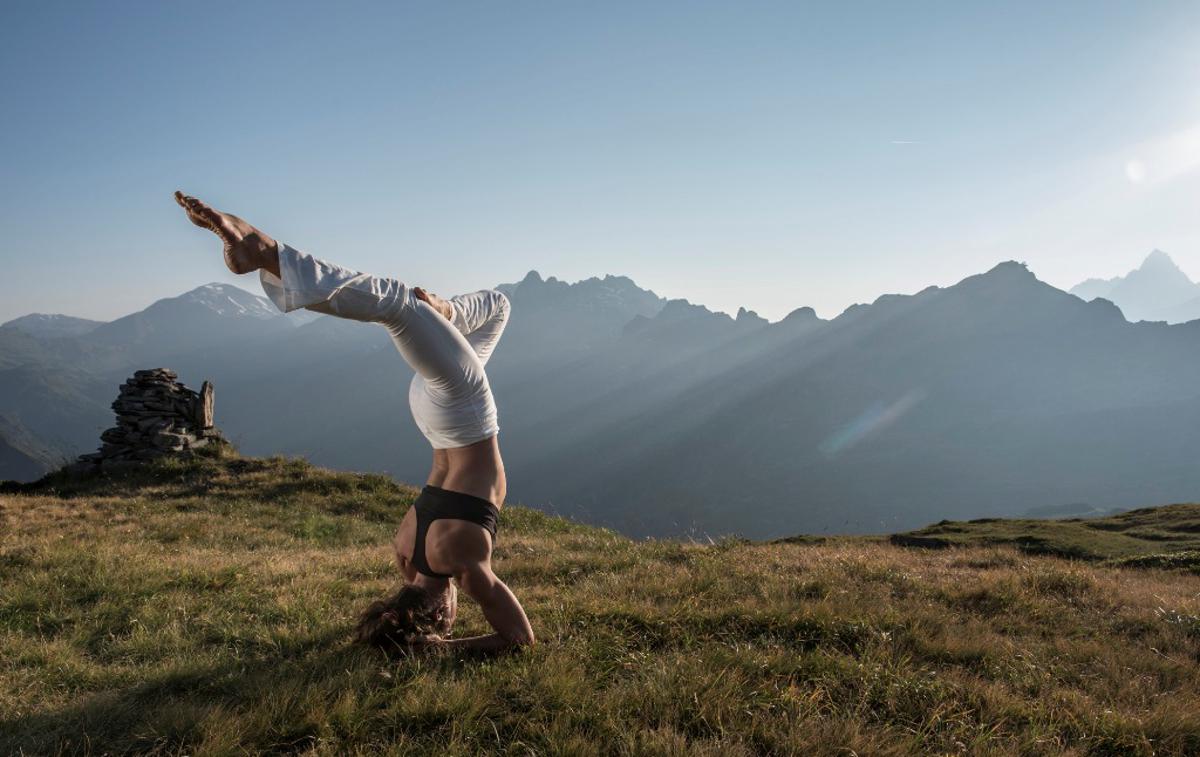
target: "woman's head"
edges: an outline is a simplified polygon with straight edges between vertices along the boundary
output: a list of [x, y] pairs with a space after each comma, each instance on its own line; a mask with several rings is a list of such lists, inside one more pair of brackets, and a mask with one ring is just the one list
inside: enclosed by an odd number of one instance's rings
[[356, 632], [356, 640], [361, 643], [384, 648], [405, 648], [419, 638], [431, 635], [446, 635], [454, 621], [454, 602], [452, 585], [446, 593], [436, 594], [418, 586], [410, 584], [400, 589], [395, 595], [372, 603], [361, 615]]

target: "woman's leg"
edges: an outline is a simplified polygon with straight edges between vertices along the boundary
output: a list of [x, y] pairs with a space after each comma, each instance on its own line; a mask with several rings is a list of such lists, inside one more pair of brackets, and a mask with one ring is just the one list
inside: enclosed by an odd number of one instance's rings
[[186, 211], [191, 221], [218, 234], [225, 246], [225, 262], [234, 273], [260, 272], [260, 279], [268, 296], [284, 312], [301, 308], [360, 321], [379, 323], [387, 327], [398, 350], [417, 374], [409, 397], [415, 421], [435, 448], [465, 447], [497, 434], [496, 409], [481, 359], [461, 331], [402, 282], [352, 271], [318, 259], [275, 241], [240, 218], [216, 210], [197, 199], [176, 192], [176, 200]]
[[506, 326], [510, 311], [509, 299], [499, 290], [481, 290], [479, 291], [455, 296], [449, 299], [453, 312], [452, 322], [457, 329], [466, 336], [468, 342], [483, 364], [487, 363]]
[[384, 325], [404, 358], [432, 389], [451, 398], [461, 391], [469, 393], [486, 380], [482, 363], [465, 337], [429, 304], [417, 298], [410, 287], [396, 279], [378, 277], [350, 270], [316, 258], [283, 243], [277, 249], [279, 277], [264, 268], [259, 271], [261, 283], [266, 294], [281, 311], [288, 312], [301, 308], [338, 317]]
[[413, 291], [418, 298], [427, 302], [445, 317], [465, 336], [482, 363], [486, 364], [501, 336], [508, 320], [510, 305], [506, 296], [498, 290], [484, 290], [455, 296], [447, 300], [420, 287], [413, 287]]

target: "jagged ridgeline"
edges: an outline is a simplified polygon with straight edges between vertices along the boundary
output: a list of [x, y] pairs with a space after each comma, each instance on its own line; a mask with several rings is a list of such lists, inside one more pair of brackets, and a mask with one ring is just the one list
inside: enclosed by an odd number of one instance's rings
[[121, 385], [118, 397], [112, 404], [118, 423], [101, 434], [102, 447], [96, 452], [80, 456], [76, 469], [84, 470], [97, 466], [145, 462], [173, 454], [184, 454], [223, 439], [214, 422], [214, 386], [206, 380], [198, 393], [179, 382], [176, 373], [164, 367], [138, 371]]

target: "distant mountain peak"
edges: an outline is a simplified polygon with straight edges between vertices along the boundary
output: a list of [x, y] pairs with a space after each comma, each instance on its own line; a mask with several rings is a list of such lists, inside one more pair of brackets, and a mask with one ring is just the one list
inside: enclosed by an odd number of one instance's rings
[[1143, 320], [1158, 321], [1163, 320], [1174, 323], [1189, 321], [1200, 317], [1200, 284], [1194, 283], [1166, 252], [1156, 248], [1150, 252], [1138, 267], [1127, 274], [1109, 279], [1090, 278], [1071, 288], [1069, 292], [1089, 302], [1099, 297], [1109, 300], [1121, 309], [1129, 321], [1134, 322]]
[[1036, 280], [1036, 276], [1029, 270], [1026, 263], [1012, 260], [1008, 260], [999, 263], [982, 275], [997, 278], [1004, 277], [1019, 280]]
[[21, 322], [48, 322], [63, 319], [70, 318], [70, 316], [60, 314], [42, 313], [34, 312], [8, 321], [0, 325], [0, 327], [6, 327]]
[[496, 288], [513, 298], [514, 306], [526, 307], [559, 307], [580, 308], [593, 311], [598, 308], [619, 315], [622, 325], [636, 314], [651, 316], [659, 310], [663, 302], [653, 291], [642, 289], [628, 276], [608, 274], [602, 277], [595, 276], [572, 283], [560, 280], [553, 276], [543, 278], [537, 270], [531, 270], [517, 283], [498, 284]]
[[1162, 272], [1178, 273], [1186, 278], [1186, 276], [1169, 255], [1161, 250], [1155, 248], [1144, 260], [1137, 270], [1144, 271], [1156, 270]]
[[181, 296], [186, 296], [194, 294], [215, 293], [226, 295], [233, 295], [245, 297], [258, 298], [262, 298], [235, 285], [219, 282], [209, 282], [186, 292]]
[[607, 283], [613, 283], [625, 286], [630, 286], [637, 287], [636, 283], [629, 277], [624, 275], [619, 275], [607, 274], [603, 277], [603, 281]]
[[71, 337], [80, 336], [89, 332], [100, 326], [103, 322], [59, 314], [32, 313], [11, 320], [0, 325], [4, 329], [14, 329], [35, 337]]
[[749, 310], [744, 307], [739, 307], [735, 319], [735, 323], [747, 325], [767, 325], [768, 320], [758, 315], [755, 311]]
[[781, 322], [788, 323], [801, 323], [820, 320], [812, 307], [808, 306], [804, 306], [795, 309], [786, 315]]
[[184, 293], [175, 300], [203, 305], [220, 315], [239, 316], [247, 316], [257, 318], [274, 318], [280, 315], [266, 298], [259, 296], [233, 285], [216, 282], [211, 282]]
[[705, 315], [712, 315], [711, 311], [702, 305], [692, 303], [688, 300], [683, 298], [668, 299], [660, 311], [657, 317], [662, 320], [668, 320]]
[[[916, 297], [936, 296], [941, 292], [981, 290], [1016, 292], [1034, 289], [1045, 285], [1030, 271], [1025, 263], [1009, 260], [997, 264], [985, 272], [968, 277], [954, 285], [943, 289], [928, 287], [920, 292]], [[892, 295], [884, 295], [877, 299], [876, 303], [896, 296]]]

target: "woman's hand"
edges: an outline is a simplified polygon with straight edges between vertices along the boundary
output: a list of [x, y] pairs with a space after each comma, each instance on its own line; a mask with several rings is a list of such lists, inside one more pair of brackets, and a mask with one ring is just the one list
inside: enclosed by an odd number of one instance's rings
[[410, 637], [408, 641], [408, 645], [411, 652], [424, 654], [433, 653], [437, 653], [448, 648], [446, 640], [436, 634], [423, 634]]
[[419, 299], [427, 303], [444, 316], [448, 320], [453, 321], [453, 309], [450, 303], [444, 299], [419, 287], [413, 287], [413, 294]]

